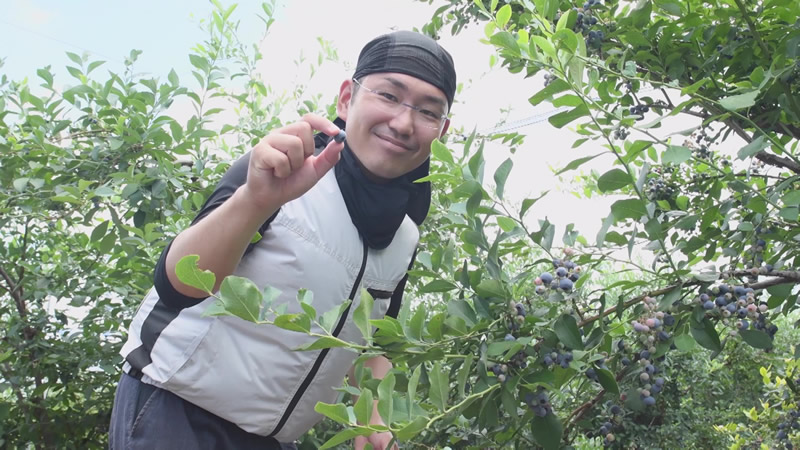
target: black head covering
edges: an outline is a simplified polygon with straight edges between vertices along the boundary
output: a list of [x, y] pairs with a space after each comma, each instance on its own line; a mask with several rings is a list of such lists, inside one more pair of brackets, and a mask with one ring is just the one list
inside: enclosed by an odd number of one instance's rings
[[408, 31], [398, 31], [380, 36], [368, 43], [361, 51], [353, 78], [357, 79], [373, 73], [384, 72], [402, 73], [425, 81], [439, 88], [447, 98], [449, 106], [452, 106], [456, 88], [456, 74], [452, 56], [434, 40], [420, 33]]

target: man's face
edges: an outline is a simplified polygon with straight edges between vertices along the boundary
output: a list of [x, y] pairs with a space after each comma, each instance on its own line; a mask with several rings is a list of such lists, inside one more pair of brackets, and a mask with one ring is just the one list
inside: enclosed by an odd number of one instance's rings
[[[430, 154], [432, 141], [445, 133], [448, 123], [437, 128], [438, 122], [432, 119], [435, 115], [447, 114], [448, 106], [446, 97], [440, 89], [424, 81], [408, 75], [395, 73], [375, 73], [364, 77], [360, 82], [361, 87], [357, 87], [352, 80], [346, 80], [341, 86], [337, 109], [338, 116], [346, 121], [347, 140], [350, 147], [373, 180], [378, 181], [399, 177], [411, 171], [423, 163]], [[400, 105], [393, 108], [390, 103], [398, 101], [419, 108], [422, 112]], [[386, 101], [390, 96], [393, 101]]]

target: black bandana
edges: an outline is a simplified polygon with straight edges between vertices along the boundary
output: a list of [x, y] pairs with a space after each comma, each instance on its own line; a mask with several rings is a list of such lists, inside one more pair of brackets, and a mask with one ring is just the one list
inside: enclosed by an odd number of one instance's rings
[[380, 36], [369, 42], [360, 53], [353, 78], [358, 79], [371, 73], [388, 72], [406, 74], [427, 82], [440, 89], [445, 95], [451, 107], [457, 86], [455, 69], [451, 55], [434, 40], [420, 33], [408, 31], [399, 31]]

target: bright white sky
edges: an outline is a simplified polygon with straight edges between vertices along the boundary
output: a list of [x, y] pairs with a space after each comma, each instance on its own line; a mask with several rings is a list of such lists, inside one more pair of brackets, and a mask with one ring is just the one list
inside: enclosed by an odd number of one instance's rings
[[[191, 80], [188, 50], [205, 36], [196, 26], [198, 18], [206, 17], [212, 9], [210, 3], [187, 0], [120, 2], [97, 0], [6, 0], [0, 4], [0, 58], [6, 57], [5, 65], [0, 71], [13, 79], [36, 78], [35, 68], [52, 65], [62, 83], [69, 83], [64, 67], [69, 62], [64, 52], [89, 53], [108, 62], [101, 70], [121, 71], [122, 62], [132, 48], [144, 50], [136, 66], [138, 71], [164, 77], [173, 67], [184, 81]], [[361, 47], [373, 37], [392, 30], [420, 27], [429, 19], [440, 2], [429, 3], [409, 0], [283, 0], [270, 33], [262, 43], [264, 81], [278, 90], [292, 88], [295, 83], [308, 84], [310, 91], [323, 93], [326, 99], [336, 94], [341, 81], [351, 74]], [[577, 149], [570, 148], [578, 136], [569, 130], [556, 130], [546, 120], [517, 130], [529, 137], [513, 157], [515, 165], [506, 187], [507, 196], [517, 202], [546, 190], [553, 191], [528, 213], [529, 219], [548, 218], [559, 226], [556, 236], [558, 243], [566, 223], [574, 223], [592, 243], [613, 199], [580, 200], [568, 193], [569, 183], [558, 181], [550, 168], [561, 168], [573, 159], [602, 151], [596, 144], [588, 143]], [[492, 129], [504, 115], [503, 110], [511, 110], [507, 118], [511, 123], [554, 109], [546, 104], [533, 108], [526, 100], [544, 86], [541, 75], [527, 80], [520, 75], [511, 75], [501, 68], [489, 69], [489, 58], [492, 48], [480, 42], [482, 27], [473, 27], [455, 37], [443, 36], [441, 42], [453, 55], [460, 81], [466, 86], [454, 107], [454, 127], [464, 126], [465, 131]], [[319, 49], [318, 36], [332, 42], [344, 64], [340, 68], [328, 63], [310, 82], [306, 73], [297, 73], [294, 61], [302, 52], [308, 58], [316, 58]], [[241, 37], [246, 42], [257, 42], [261, 35], [261, 22], [253, 15], [260, 12], [259, 2], [247, 1], [240, 4], [234, 15], [241, 21]], [[491, 179], [495, 167], [510, 155], [508, 147], [492, 144], [487, 147], [487, 179]], [[592, 162], [602, 172], [611, 168], [611, 157], [602, 157]], [[684, 122], [675, 127], [681, 130], [694, 124]], [[575, 172], [566, 174], [568, 180]]]

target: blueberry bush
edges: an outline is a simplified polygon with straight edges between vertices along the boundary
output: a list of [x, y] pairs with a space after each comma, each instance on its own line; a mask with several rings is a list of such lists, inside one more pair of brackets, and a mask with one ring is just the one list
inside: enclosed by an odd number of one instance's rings
[[[316, 406], [328, 419], [301, 440], [303, 448], [346, 448], [355, 436], [389, 429], [404, 448], [664, 448], [667, 442], [690, 448], [792, 448], [798, 444], [797, 300], [800, 187], [797, 148], [800, 135], [800, 21], [800, 5], [790, 0], [749, 1], [641, 0], [636, 2], [537, 0], [439, 0], [423, 31], [433, 36], [479, 26], [497, 61], [511, 73], [526, 76], [532, 106], [548, 102], [562, 110], [548, 121], [576, 139], [574, 148], [592, 150], [558, 170], [558, 175], [574, 175], [581, 196], [614, 196], [598, 234], [587, 237], [575, 225], [550, 223], [537, 196], [516, 201], [505, 194], [510, 173], [526, 170], [512, 155], [489, 174], [484, 150], [490, 142], [522, 152], [537, 146], [518, 133], [483, 135], [455, 129], [463, 138], [434, 142], [431, 176], [435, 195], [399, 318], [370, 319], [371, 298], [330, 311], [316, 311], [311, 293], [297, 293], [303, 312], [287, 315], [270, 290], [253, 290], [248, 279], [226, 278], [209, 314], [224, 314], [310, 335], [301, 352], [341, 345], [359, 353], [359, 361], [379, 353], [391, 357], [395, 367], [384, 379], [373, 379], [368, 368], [355, 370], [360, 388], [342, 385], [340, 401]], [[6, 447], [103, 448], [125, 325], [151, 280], [153, 262], [170, 237], [185, 226], [231, 160], [280, 123], [282, 108], [333, 114], [317, 95], [278, 95], [254, 74], [262, 54], [237, 38], [234, 8], [216, 4], [212, 17], [203, 23], [209, 37], [190, 54], [194, 80], [184, 84], [173, 71], [160, 80], [135, 76], [136, 51], [131, 53], [125, 73], [100, 75], [102, 62], [71, 54], [69, 87], [58, 88], [50, 67], [38, 70], [36, 81], [0, 79], [0, 318], [3, 326], [0, 354], [0, 437]], [[343, 342], [330, 332], [340, 314], [349, 313], [364, 335], [361, 342]], [[200, 288], [214, 285], [191, 257], [181, 262], [178, 276]], [[174, 101], [190, 101], [194, 114], [186, 121], [176, 120], [168, 110]], [[676, 117], [693, 121], [690, 129], [671, 135], [662, 131]], [[374, 400], [386, 426], [366, 425]], [[237, 120], [219, 124], [223, 107], [237, 110]], [[606, 164], [600, 172], [579, 173], [588, 162]], [[263, 18], [266, 29], [273, 23], [268, 3]]]

